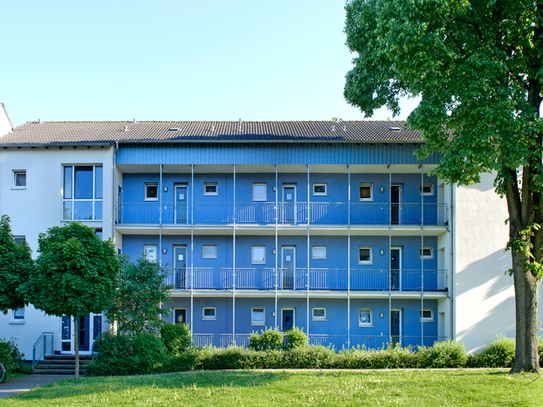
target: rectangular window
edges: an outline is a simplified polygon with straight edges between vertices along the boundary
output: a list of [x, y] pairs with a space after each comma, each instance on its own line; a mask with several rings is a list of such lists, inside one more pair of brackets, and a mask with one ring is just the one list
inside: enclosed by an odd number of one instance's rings
[[204, 245], [203, 248], [203, 258], [211, 259], [216, 258], [217, 258], [217, 246], [215, 245]]
[[425, 246], [420, 249], [420, 258], [425, 259], [433, 259], [434, 257], [434, 252], [433, 250], [434, 248], [430, 246]]
[[19, 308], [21, 309], [13, 310], [12, 311], [12, 318], [11, 322], [14, 323], [24, 323], [25, 321], [25, 308]]
[[266, 264], [265, 247], [266, 246], [252, 246], [252, 264]]
[[359, 309], [359, 327], [366, 327], [373, 326], [373, 309]]
[[267, 184], [265, 183], [253, 183], [253, 201], [266, 201], [267, 199]]
[[145, 200], [154, 200], [152, 201], [158, 200], [158, 183], [145, 183]]
[[315, 321], [325, 321], [326, 319], [326, 308], [313, 308], [312, 311], [312, 320]]
[[147, 259], [151, 262], [156, 263], [157, 261], [157, 246], [155, 245], [144, 245], [144, 254], [146, 258]]
[[14, 240], [17, 245], [19, 245], [24, 241], [26, 240], [25, 236], [14, 236]]
[[420, 188], [420, 192], [422, 196], [433, 196], [434, 194], [434, 184], [432, 183], [422, 183]]
[[325, 183], [314, 183], [313, 186], [313, 195], [316, 196], [326, 196], [327, 194], [327, 184]]
[[326, 246], [313, 246], [312, 251], [312, 258], [315, 259], [326, 259]]
[[372, 247], [370, 246], [359, 246], [359, 264], [363, 265], [364, 264], [371, 264], [373, 263], [372, 258]]
[[14, 170], [13, 173], [13, 188], [16, 189], [26, 189], [26, 170]]
[[420, 311], [420, 318], [421, 322], [430, 321], [434, 321], [434, 309], [422, 309], [424, 310]]
[[216, 320], [216, 308], [214, 307], [204, 307], [203, 310], [203, 315], [202, 319], [205, 320]]
[[214, 196], [218, 195], [218, 184], [216, 183], [204, 183], [204, 195], [209, 195]]
[[87, 165], [85, 166], [64, 166], [63, 171], [63, 220], [102, 220], [103, 183], [103, 166], [97, 166]]
[[359, 200], [362, 201], [372, 201], [373, 199], [373, 184], [369, 183], [360, 183], [359, 186]]
[[265, 325], [265, 308], [252, 308], [251, 313], [251, 324], [254, 325]]

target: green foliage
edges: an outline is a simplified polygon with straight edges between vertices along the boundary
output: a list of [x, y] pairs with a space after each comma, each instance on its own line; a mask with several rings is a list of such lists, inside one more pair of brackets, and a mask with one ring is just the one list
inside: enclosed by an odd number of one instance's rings
[[483, 347], [482, 351], [469, 356], [467, 363], [468, 367], [511, 367], [513, 363], [515, 355], [515, 343], [514, 339], [506, 338], [504, 337], [496, 339], [491, 343]]
[[23, 307], [27, 304], [19, 288], [21, 284], [28, 280], [30, 273], [35, 268], [31, 255], [31, 251], [26, 241], [23, 241], [19, 246], [15, 241], [11, 230], [9, 217], [3, 214], [0, 220], [0, 312], [6, 313], [10, 309], [16, 310]]
[[264, 331], [263, 329], [260, 334], [253, 332], [250, 337], [249, 342], [249, 348], [257, 351], [261, 350], [282, 349], [283, 347], [284, 334], [276, 328], [269, 328]]
[[6, 377], [13, 373], [31, 373], [31, 368], [24, 365], [24, 355], [20, 353], [20, 352], [14, 340], [12, 339], [10, 340], [0, 339], [0, 360], [4, 366], [6, 370]]
[[333, 350], [327, 347], [321, 346], [310, 346], [306, 347], [298, 347], [284, 353], [284, 364], [283, 368], [304, 369], [312, 368], [315, 369], [326, 369], [340, 367], [340, 356]]
[[189, 325], [185, 324], [179, 324], [165, 323], [160, 329], [161, 337], [169, 353], [176, 355], [180, 353], [185, 352], [192, 346], [191, 338], [191, 334], [190, 330]]
[[86, 368], [87, 375], [95, 376], [112, 375], [125, 375], [158, 373], [164, 371], [164, 366], [167, 360], [167, 351], [161, 339], [156, 335], [149, 333], [140, 333], [136, 335], [115, 334], [110, 331], [106, 331], [95, 341], [93, 349], [97, 356], [92, 362], [87, 363]]
[[446, 341], [442, 342], [436, 342], [432, 347], [418, 347], [417, 357], [419, 360], [419, 366], [425, 368], [455, 368], [465, 366], [467, 359], [467, 354], [463, 344], [455, 341]]
[[127, 257], [123, 257], [121, 264], [121, 270], [118, 282], [118, 287], [114, 299], [105, 310], [106, 317], [110, 320], [117, 321], [119, 332], [133, 334], [143, 332], [153, 332], [164, 324], [160, 316], [170, 314], [170, 309], [161, 308], [161, 303], [168, 301], [168, 293], [171, 287], [165, 283], [168, 271], [158, 263], [152, 262], [143, 256], [134, 263], [128, 261]]
[[301, 329], [297, 327], [293, 327], [293, 328], [285, 333], [286, 339], [286, 350], [290, 350], [302, 347], [306, 347], [308, 343], [308, 335], [303, 332], [303, 328]]

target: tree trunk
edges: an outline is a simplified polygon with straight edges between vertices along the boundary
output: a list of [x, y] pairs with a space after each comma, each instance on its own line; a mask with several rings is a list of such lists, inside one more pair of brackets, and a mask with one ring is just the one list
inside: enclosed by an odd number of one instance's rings
[[75, 379], [79, 379], [79, 322], [78, 320], [79, 316], [75, 314], [74, 319], [74, 337], [75, 359]]

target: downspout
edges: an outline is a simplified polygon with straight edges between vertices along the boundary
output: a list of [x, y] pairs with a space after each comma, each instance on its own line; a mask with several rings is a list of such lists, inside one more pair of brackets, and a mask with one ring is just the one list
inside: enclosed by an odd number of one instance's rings
[[392, 344], [392, 334], [391, 330], [392, 326], [391, 318], [392, 310], [391, 308], [392, 304], [392, 293], [391, 289], [392, 285], [392, 268], [391, 270], [392, 262], [391, 256], [392, 238], [391, 232], [392, 218], [392, 207], [391, 186], [392, 182], [391, 171], [391, 164], [388, 165], [389, 173], [389, 208], [388, 243], [388, 278], [388, 285], [389, 291], [388, 295], [389, 309], [388, 325], [389, 329], [388, 335], [389, 339], [389, 346], [393, 345]]
[[115, 242], [115, 228], [116, 222], [118, 218], [118, 211], [121, 204], [118, 200], [118, 196], [115, 192], [116, 178], [116, 163], [118, 147], [118, 141], [115, 141], [113, 148], [114, 152], [113, 153], [112, 165], [113, 173], [112, 180], [113, 178], [112, 187], [112, 200], [114, 204], [114, 208], [117, 208], [117, 211], [114, 211], [112, 215], [111, 236]]
[[190, 218], [191, 228], [191, 279], [190, 283], [191, 287], [191, 341], [194, 334], [193, 329], [194, 331], [194, 286], [193, 282], [194, 270], [193, 268], [194, 264], [194, 255], [193, 251], [194, 243], [194, 164], [191, 164], [191, 196], [190, 200], [191, 204], [191, 214]]
[[234, 211], [233, 216], [233, 252], [232, 275], [232, 334], [232, 342], [235, 347], [236, 343], [235, 336], [236, 310], [236, 296], [235, 298], [236, 290], [236, 213], [237, 215], [236, 206], [236, 164], [233, 164], [233, 207]]
[[307, 337], [309, 342], [310, 327], [309, 325], [310, 323], [310, 234], [310, 220], [311, 216], [310, 199], [310, 166], [311, 165], [307, 164], [307, 263], [306, 278], [307, 284], [306, 317]]
[[348, 276], [347, 299], [347, 308], [348, 306], [347, 315], [348, 319], [347, 323], [348, 337], [347, 344], [347, 348], [350, 349], [351, 347], [351, 302], [350, 304], [351, 296], [350, 298], [351, 292], [351, 238], [350, 234], [351, 230], [351, 173], [350, 164], [347, 165], [348, 173], [348, 226], [348, 237], [347, 235], [348, 240], [347, 244], [348, 254], [348, 270], [347, 268]]
[[450, 204], [449, 202], [450, 210], [450, 249], [449, 282], [448, 287], [448, 293], [450, 300], [450, 339], [456, 340], [456, 331], [455, 304], [456, 298], [455, 298], [456, 264], [454, 255], [455, 247], [455, 238], [454, 234], [455, 230], [455, 218], [454, 214], [456, 209], [455, 201], [456, 197], [456, 190], [453, 184], [451, 185]]
[[159, 192], [160, 190], [159, 197], [159, 245], [158, 250], [159, 264], [162, 265], [162, 231], [163, 199], [163, 188], [162, 184], [163, 172], [163, 164], [159, 164]]
[[279, 254], [278, 247], [278, 219], [279, 215], [278, 204], [278, 166], [279, 165], [275, 164], [275, 217], [275, 277], [275, 301], [274, 322], [274, 326], [276, 330], [278, 327], [277, 321], [278, 319], [278, 258]]
[[421, 235], [420, 248], [419, 252], [421, 264], [421, 300], [419, 317], [421, 329], [421, 346], [424, 346], [424, 321], [423, 317], [424, 305], [424, 257], [423, 253], [424, 243], [424, 195], [423, 191], [424, 179], [424, 173], [423, 164], [420, 165], [421, 173], [421, 181], [419, 189], [420, 193], [421, 201]]

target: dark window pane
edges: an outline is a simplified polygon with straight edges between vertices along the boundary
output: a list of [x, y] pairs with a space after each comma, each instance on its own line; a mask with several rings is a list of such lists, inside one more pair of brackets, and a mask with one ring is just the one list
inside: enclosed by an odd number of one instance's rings
[[154, 199], [158, 198], [158, 185], [156, 184], [146, 184], [146, 199]]
[[95, 198], [98, 199], [102, 199], [103, 197], [103, 167], [101, 166], [96, 166], [95, 169]]
[[75, 166], [74, 192], [74, 199], [93, 199], [93, 166]]
[[71, 166], [68, 166], [64, 167], [64, 198], [67, 199], [71, 199], [72, 197], [72, 168]]
[[20, 173], [15, 173], [15, 186], [19, 187], [23, 187], [26, 186], [26, 173], [24, 172], [18, 172]]

